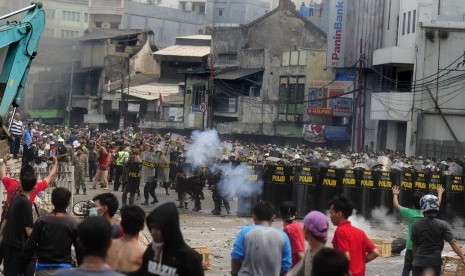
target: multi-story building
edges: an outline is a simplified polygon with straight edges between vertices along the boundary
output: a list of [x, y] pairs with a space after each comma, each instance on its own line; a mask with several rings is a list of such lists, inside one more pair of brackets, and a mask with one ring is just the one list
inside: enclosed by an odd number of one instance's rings
[[114, 128], [124, 124], [124, 120], [135, 122], [141, 112], [145, 112], [146, 108], [140, 101], [129, 97], [134, 94], [128, 88], [131, 83], [145, 84], [151, 82], [159, 76], [159, 67], [151, 57], [152, 52], [156, 50], [153, 39], [153, 33], [149, 30], [124, 30], [102, 29], [96, 28], [79, 39], [81, 49], [81, 65], [73, 77], [76, 85], [72, 94], [72, 103], [71, 122], [95, 124]]
[[[76, 39], [84, 34], [84, 32], [88, 27], [89, 16], [88, 11], [88, 6], [89, 0], [44, 0], [42, 1], [46, 17], [46, 22], [42, 37], [43, 38], [53, 38], [72, 39]], [[30, 4], [30, 1], [22, 0], [17, 0], [15, 1], [5, 1], [3, 8], [4, 11], [13, 11], [24, 7]], [[2, 7], [2, 3], [0, 3], [0, 8]]]
[[463, 19], [465, 8], [460, 0], [419, 0], [413, 1], [394, 0], [386, 2], [383, 43], [383, 47], [373, 53], [373, 63], [385, 92], [372, 94], [371, 119], [377, 121], [378, 143], [385, 144], [387, 149], [395, 149], [398, 144], [405, 146], [405, 152], [409, 155], [417, 154], [440, 158], [462, 156], [465, 143], [465, 130], [463, 126], [463, 108], [465, 101], [462, 88], [464, 84], [462, 71], [465, 64], [464, 54], [465, 26]]
[[[214, 64], [213, 71], [203, 68], [186, 72], [186, 91], [184, 111], [185, 129], [215, 127], [220, 134], [245, 135], [271, 139], [301, 140], [306, 108], [302, 103], [308, 96], [308, 83], [312, 80], [331, 80], [334, 76], [332, 69], [325, 70], [325, 61], [326, 37], [324, 32], [297, 13], [293, 4], [286, 0], [282, 0], [281, 5], [276, 9], [246, 25], [238, 26], [216, 26], [212, 28], [212, 49], [211, 60]], [[279, 39], [274, 35], [279, 34]]]
[[204, 0], [186, 1], [182, 0], [176, 1], [140, 1], [118, 0], [89, 0], [89, 27], [132, 29], [151, 29], [156, 35], [157, 46], [163, 48], [174, 44], [176, 37], [190, 35], [200, 34], [204, 32], [204, 26], [208, 24], [245, 24], [250, 22], [270, 11], [270, 4], [268, 0]]

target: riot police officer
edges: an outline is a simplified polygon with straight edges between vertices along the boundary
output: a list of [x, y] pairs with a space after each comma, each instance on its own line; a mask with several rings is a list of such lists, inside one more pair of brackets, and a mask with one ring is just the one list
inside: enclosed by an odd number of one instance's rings
[[222, 204], [225, 207], [227, 214], [230, 214], [230, 207], [229, 202], [227, 197], [223, 195], [220, 189], [220, 183], [222, 179], [223, 175], [223, 171], [218, 169], [218, 170], [211, 174], [209, 180], [211, 187], [212, 193], [212, 197], [214, 204], [214, 208], [211, 213], [214, 215], [221, 215]]

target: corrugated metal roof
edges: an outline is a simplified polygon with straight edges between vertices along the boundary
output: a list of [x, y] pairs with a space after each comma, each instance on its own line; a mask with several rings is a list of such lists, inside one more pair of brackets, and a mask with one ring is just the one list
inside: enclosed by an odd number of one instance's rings
[[211, 35], [192, 35], [188, 36], [176, 37], [177, 38], [183, 39], [200, 40], [211, 40]]
[[232, 80], [239, 79], [239, 78], [254, 74], [259, 72], [263, 71], [263, 68], [242, 68], [240, 69], [223, 73], [219, 74], [220, 75], [215, 76], [215, 79]]
[[151, 30], [135, 29], [107, 29], [95, 28], [90, 31], [90, 32], [86, 34], [82, 37], [78, 39], [78, 41], [82, 41], [101, 40], [107, 39], [127, 36], [131, 35], [135, 35], [150, 31]]
[[170, 56], [191, 57], [202, 57], [206, 56], [210, 54], [210, 46], [201, 46], [181, 45], [173, 45], [164, 49], [157, 51], [153, 53], [155, 56]]

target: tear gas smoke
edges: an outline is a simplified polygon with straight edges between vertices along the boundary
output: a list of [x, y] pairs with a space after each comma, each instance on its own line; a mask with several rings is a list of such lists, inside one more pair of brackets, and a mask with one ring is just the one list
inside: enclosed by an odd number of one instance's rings
[[256, 181], [252, 181], [249, 177], [255, 173], [250, 170], [247, 164], [243, 163], [237, 166], [233, 166], [229, 164], [221, 164], [215, 165], [215, 169], [219, 169], [223, 171], [223, 175], [220, 181], [219, 186], [219, 190], [221, 195], [225, 197], [230, 197], [234, 196], [241, 197], [249, 197], [261, 194], [263, 186], [263, 180]]
[[383, 206], [372, 210], [371, 214], [372, 220], [385, 230], [394, 231], [399, 229], [398, 223], [396, 222], [396, 218], [392, 215], [388, 215], [389, 209]]
[[238, 166], [232, 166], [231, 164], [227, 163], [211, 165], [213, 161], [221, 159], [221, 149], [225, 147], [220, 140], [216, 130], [211, 129], [202, 132], [198, 131], [194, 131], [191, 136], [192, 143], [190, 145], [185, 155], [187, 162], [191, 163], [194, 169], [204, 166], [208, 166], [212, 171], [221, 170], [223, 174], [218, 185], [219, 190], [221, 195], [225, 197], [230, 197], [234, 196], [243, 197], [249, 197], [255, 195], [261, 194], [263, 185], [263, 181], [252, 181], [250, 177], [253, 173], [246, 164], [241, 164]]
[[202, 132], [200, 131], [192, 131], [191, 138], [192, 142], [189, 147], [185, 155], [187, 162], [191, 164], [194, 169], [207, 165], [220, 156], [219, 146], [221, 142], [219, 138], [218, 134], [216, 130], [211, 129]]
[[367, 235], [368, 236], [370, 236], [372, 234], [370, 222], [363, 217], [363, 216], [356, 214], [357, 213], [356, 210], [354, 210], [353, 215], [349, 217], [349, 220], [353, 226], [363, 230]]

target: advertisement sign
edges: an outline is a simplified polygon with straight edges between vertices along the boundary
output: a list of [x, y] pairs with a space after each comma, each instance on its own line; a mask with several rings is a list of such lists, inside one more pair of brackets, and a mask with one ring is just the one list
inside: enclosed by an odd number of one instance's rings
[[347, 98], [341, 97], [342, 98], [337, 98], [333, 100], [333, 104], [332, 113], [333, 116], [342, 117], [351, 117], [353, 113], [352, 112], [352, 100], [351, 98]]
[[331, 1], [329, 15], [329, 22], [328, 39], [327, 46], [328, 44], [327, 55], [327, 61], [326, 65], [333, 68], [340, 67], [344, 67], [344, 58], [346, 33], [345, 29], [346, 25], [347, 9], [347, 0], [338, 0], [336, 1]]
[[353, 90], [354, 84], [350, 81], [337, 81], [333, 82], [325, 81], [311, 81], [308, 85], [308, 106], [306, 109], [306, 115], [323, 115], [343, 117], [348, 117], [352, 116], [352, 100], [353, 94], [342, 95]]

